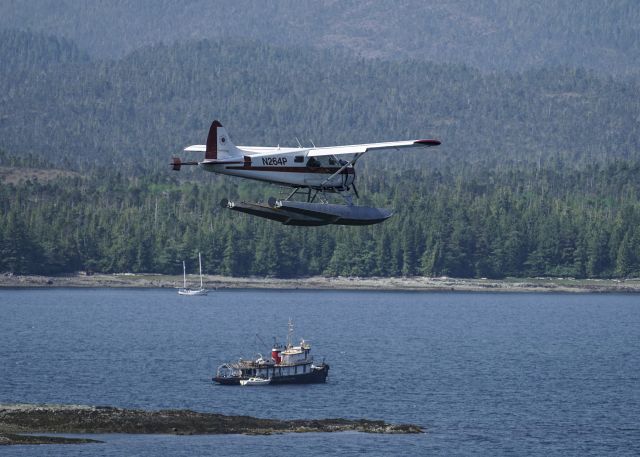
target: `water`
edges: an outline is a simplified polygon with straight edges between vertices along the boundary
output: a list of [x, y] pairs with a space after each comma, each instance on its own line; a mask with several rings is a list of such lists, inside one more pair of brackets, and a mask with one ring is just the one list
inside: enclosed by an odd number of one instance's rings
[[[0, 402], [92, 404], [151, 409], [176, 408], [280, 418], [365, 418], [420, 424], [428, 433], [414, 436], [369, 435], [356, 433], [255, 436], [99, 436], [107, 445], [15, 447], [1, 451], [16, 455], [264, 455], [496, 455], [594, 456], [640, 455], [640, 298], [630, 295], [501, 294], [243, 290], [211, 292], [207, 297], [179, 297], [173, 290], [89, 289], [57, 289], [53, 290], [0, 290]], [[328, 384], [247, 388], [214, 385], [210, 379], [219, 363], [260, 352], [267, 356], [272, 336], [285, 337], [288, 317], [294, 318], [297, 335], [311, 340], [315, 357], [326, 357], [331, 367]]]

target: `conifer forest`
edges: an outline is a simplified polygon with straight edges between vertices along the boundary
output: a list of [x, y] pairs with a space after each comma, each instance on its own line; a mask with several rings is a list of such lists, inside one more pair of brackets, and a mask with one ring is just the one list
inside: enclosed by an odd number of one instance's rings
[[[244, 5], [255, 33], [240, 37], [232, 34], [158, 38], [151, 27], [141, 26], [138, 44], [131, 24], [121, 17], [122, 37], [87, 39], [83, 28], [62, 33], [67, 16], [51, 17], [47, 27], [0, 22], [0, 273], [56, 275], [82, 271], [181, 274], [183, 258], [193, 262], [201, 251], [206, 273], [234, 276], [446, 276], [466, 278], [544, 277], [623, 278], [640, 276], [640, 88], [638, 38], [638, 9], [633, 2], [621, 2], [619, 29], [600, 28], [591, 16], [558, 14], [555, 21], [538, 10], [553, 26], [541, 31], [522, 19], [522, 8], [501, 8], [494, 20], [519, 25], [531, 35], [531, 41], [514, 43], [496, 38], [481, 50], [470, 45], [473, 37], [449, 36], [450, 60], [434, 58], [444, 52], [413, 30], [394, 30], [383, 43], [369, 36], [371, 47], [338, 35], [324, 35], [301, 15], [308, 33], [292, 30], [270, 40], [267, 27], [250, 1]], [[395, 215], [383, 224], [361, 227], [339, 226], [293, 227], [221, 209], [220, 199], [266, 201], [270, 196], [283, 197], [288, 189], [189, 169], [173, 172], [169, 161], [190, 144], [204, 144], [211, 120], [220, 118], [236, 144], [274, 146], [351, 144], [419, 138], [439, 138], [443, 145], [423, 151], [368, 155], [357, 164], [358, 204], [392, 209]], [[565, 28], [590, 35], [590, 55], [560, 32]], [[561, 54], [555, 40], [567, 39], [575, 49], [571, 58]], [[595, 42], [619, 57], [608, 67]], [[489, 1], [474, 5], [476, 15], [489, 15]], [[0, 8], [5, 17], [19, 14], [11, 2]], [[339, 17], [334, 4], [319, 21]], [[97, 2], [95, 14], [116, 14]], [[123, 2], [123, 8], [137, 10], [139, 2]], [[371, 8], [384, 10], [386, 2], [373, 2]], [[535, 48], [544, 37], [547, 49]]]

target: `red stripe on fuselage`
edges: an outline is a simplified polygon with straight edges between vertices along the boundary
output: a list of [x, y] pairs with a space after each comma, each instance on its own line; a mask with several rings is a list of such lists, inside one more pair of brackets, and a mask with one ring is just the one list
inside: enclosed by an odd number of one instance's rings
[[[268, 166], [260, 167], [255, 167], [246, 164], [243, 166], [226, 166], [225, 169], [232, 170], [241, 170], [277, 172], [300, 173], [308, 173], [331, 174], [336, 173], [340, 168], [319, 167], [315, 168], [303, 167]], [[339, 173], [342, 174], [354, 174], [354, 168], [346, 168]]]

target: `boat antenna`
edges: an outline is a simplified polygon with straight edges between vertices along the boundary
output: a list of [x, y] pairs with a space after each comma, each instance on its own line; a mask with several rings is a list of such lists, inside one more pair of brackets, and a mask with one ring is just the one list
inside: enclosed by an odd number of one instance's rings
[[288, 325], [287, 345], [287, 349], [288, 348], [292, 347], [292, 342], [291, 344], [293, 333], [293, 323], [291, 318], [289, 318]]

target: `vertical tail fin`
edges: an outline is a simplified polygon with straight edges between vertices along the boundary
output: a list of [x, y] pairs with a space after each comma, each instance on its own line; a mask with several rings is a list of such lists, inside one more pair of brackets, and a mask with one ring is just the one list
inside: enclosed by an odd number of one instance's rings
[[214, 120], [211, 125], [207, 139], [205, 159], [223, 159], [231, 157], [238, 157], [244, 154], [232, 143], [226, 130], [218, 120]]

